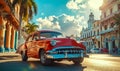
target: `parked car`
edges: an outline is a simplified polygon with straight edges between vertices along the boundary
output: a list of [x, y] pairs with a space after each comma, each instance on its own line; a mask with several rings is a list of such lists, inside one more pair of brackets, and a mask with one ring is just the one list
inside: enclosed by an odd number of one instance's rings
[[108, 53], [108, 49], [106, 48], [101, 48], [101, 53]]
[[61, 33], [57, 31], [46, 30], [42, 30], [40, 31], [35, 32], [31, 34], [30, 34], [26, 40], [26, 42], [20, 46], [18, 47], [17, 52], [17, 53], [21, 54], [22, 60], [22, 61], [26, 61], [29, 60], [27, 59], [31, 57], [34, 58], [39, 58], [41, 63], [41, 64], [45, 65], [49, 65], [51, 62], [56, 61], [60, 61], [64, 59], [66, 59], [70, 61], [73, 61], [75, 65], [76, 64], [79, 64], [83, 62], [86, 48], [85, 47], [82, 43], [78, 43], [73, 39], [69, 38], [65, 38], [62, 33]]
[[91, 53], [100, 53], [100, 49], [98, 48], [93, 48], [89, 51], [91, 51]]

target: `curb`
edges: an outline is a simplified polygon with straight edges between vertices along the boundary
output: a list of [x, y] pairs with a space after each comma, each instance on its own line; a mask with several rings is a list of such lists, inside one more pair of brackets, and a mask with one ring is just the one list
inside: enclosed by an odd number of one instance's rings
[[0, 53], [0, 56], [18, 56], [20, 55], [14, 52], [6, 52], [4, 53]]

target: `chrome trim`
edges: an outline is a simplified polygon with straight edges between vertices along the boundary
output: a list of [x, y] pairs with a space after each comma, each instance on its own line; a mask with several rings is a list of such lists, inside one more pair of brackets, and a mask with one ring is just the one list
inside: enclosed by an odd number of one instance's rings
[[52, 49], [54, 50], [47, 51], [47, 53], [46, 57], [49, 58], [55, 59], [68, 58], [77, 58], [84, 57], [84, 50], [78, 47], [70, 46], [66, 46], [64, 47], [59, 47]]
[[72, 58], [77, 58], [84, 57], [84, 54], [83, 53], [79, 54], [70, 54], [64, 53], [66, 54], [47, 54], [46, 57], [50, 59], [59, 59]]

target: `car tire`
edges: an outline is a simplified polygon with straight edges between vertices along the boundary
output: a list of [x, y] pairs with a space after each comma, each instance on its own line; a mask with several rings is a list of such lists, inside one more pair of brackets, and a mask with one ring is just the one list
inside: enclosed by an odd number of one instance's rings
[[28, 60], [27, 51], [22, 51], [21, 55], [22, 57], [22, 61], [27, 61]]
[[46, 58], [46, 54], [44, 50], [41, 50], [40, 53], [40, 61], [42, 65], [47, 65], [51, 64], [52, 61], [51, 60]]
[[84, 59], [85, 58], [76, 58], [78, 59], [74, 59], [72, 60], [75, 65], [78, 65], [82, 63]]

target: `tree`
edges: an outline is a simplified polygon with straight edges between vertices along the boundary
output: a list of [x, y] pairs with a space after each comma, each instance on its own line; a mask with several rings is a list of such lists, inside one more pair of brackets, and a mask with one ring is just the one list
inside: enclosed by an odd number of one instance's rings
[[113, 18], [115, 22], [115, 24], [117, 27], [116, 28], [118, 31], [118, 41], [119, 39], [118, 44], [119, 49], [120, 47], [120, 12], [119, 14], [115, 14], [115, 16]]
[[20, 25], [19, 28], [19, 32], [18, 39], [21, 39], [21, 35], [20, 37], [22, 26], [21, 28], [22, 20], [23, 20], [28, 23], [29, 21], [29, 19], [30, 21], [35, 13], [36, 16], [37, 12], [37, 6], [35, 2], [33, 1], [35, 0], [13, 0], [13, 4], [12, 5], [14, 8], [17, 3], [20, 7], [20, 8], [19, 17], [20, 15], [19, 20]]
[[13, 0], [13, 4], [12, 5], [13, 7], [17, 4], [21, 5], [20, 6], [20, 10], [19, 14], [20, 16], [19, 21], [20, 19], [20, 25], [22, 20], [23, 20], [27, 22], [32, 19], [33, 15], [35, 14], [36, 16], [37, 12], [37, 6], [35, 2], [33, 1], [35, 0]]
[[40, 27], [34, 23], [28, 23], [24, 28], [23, 26], [23, 30], [28, 34], [32, 33], [36, 31], [38, 31], [36, 30]]

